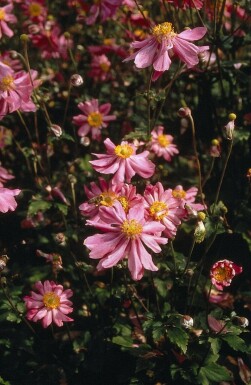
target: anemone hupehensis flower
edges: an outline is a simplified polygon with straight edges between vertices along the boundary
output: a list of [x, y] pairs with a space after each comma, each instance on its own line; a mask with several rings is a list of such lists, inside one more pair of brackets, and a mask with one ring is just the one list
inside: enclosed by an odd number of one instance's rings
[[151, 139], [150, 146], [150, 150], [154, 152], [158, 157], [163, 157], [165, 160], [170, 162], [173, 156], [179, 153], [179, 150], [178, 150], [176, 145], [172, 143], [173, 141], [173, 136], [164, 134], [163, 132], [165, 127], [161, 126], [157, 126], [151, 133], [152, 138]]
[[164, 71], [168, 70], [171, 64], [171, 57], [175, 55], [190, 68], [196, 66], [199, 62], [198, 55], [202, 52], [208, 50], [209, 46], [202, 46], [198, 47], [191, 42], [193, 41], [200, 40], [205, 35], [208, 30], [204, 27], [197, 27], [193, 29], [188, 29], [178, 34], [174, 30], [172, 24], [168, 22], [164, 22], [153, 27], [151, 32], [152, 36], [140, 41], [136, 41], [131, 44], [131, 47], [137, 51], [124, 60], [124, 62], [133, 60], [137, 68], [145, 68], [153, 65], [154, 72], [153, 76], [153, 80], [156, 80]]
[[149, 151], [143, 151], [142, 153], [136, 154], [136, 149], [134, 145], [129, 143], [125, 141], [121, 142], [121, 144], [116, 146], [108, 137], [104, 142], [105, 146], [107, 150], [107, 154], [94, 154], [99, 160], [90, 161], [94, 169], [98, 172], [106, 174], [114, 174], [113, 181], [114, 184], [120, 184], [124, 182], [130, 183], [132, 177], [136, 174], [140, 175], [143, 178], [150, 178], [153, 174], [155, 170], [155, 165], [148, 159]]
[[5, 213], [9, 211], [13, 211], [16, 209], [17, 205], [17, 203], [14, 197], [18, 195], [21, 191], [20, 189], [16, 189], [12, 190], [7, 188], [1, 187], [0, 188], [0, 212]]
[[98, 17], [100, 18], [101, 23], [110, 18], [116, 13], [117, 9], [122, 3], [123, 0], [96, 0], [92, 6], [91, 7], [89, 12], [89, 16], [86, 19], [86, 23], [87, 25], [91, 25], [95, 23]]
[[26, 316], [28, 320], [35, 322], [41, 321], [44, 328], [48, 327], [51, 323], [55, 323], [59, 327], [63, 326], [63, 322], [70, 322], [74, 320], [65, 315], [73, 312], [72, 303], [69, 299], [73, 294], [72, 290], [68, 289], [64, 290], [62, 285], [58, 285], [54, 282], [48, 280], [43, 283], [39, 281], [35, 283], [34, 287], [37, 291], [31, 291], [31, 295], [24, 297], [25, 304], [28, 311]]
[[138, 280], [142, 278], [145, 269], [153, 271], [157, 271], [158, 269], [153, 262], [151, 256], [145, 246], [152, 250], [155, 254], [161, 252], [160, 244], [166, 244], [169, 239], [159, 236], [164, 229], [163, 225], [156, 221], [146, 221], [144, 217], [144, 209], [143, 205], [137, 205], [130, 209], [127, 215], [119, 201], [115, 203], [113, 207], [100, 207], [100, 217], [102, 222], [87, 221], [87, 224], [94, 226], [104, 232], [103, 234], [96, 234], [85, 239], [84, 244], [91, 250], [90, 254], [90, 258], [101, 259], [97, 266], [98, 271], [113, 267], [123, 259], [128, 258], [128, 265], [131, 275], [134, 280]]
[[16, 15], [12, 14], [13, 6], [13, 4], [9, 4], [2, 7], [0, 7], [0, 39], [4, 35], [11, 37], [15, 34], [14, 33], [9, 27], [7, 23], [16, 23], [17, 21]]
[[225, 259], [223, 260], [217, 261], [212, 267], [210, 271], [210, 276], [212, 284], [219, 290], [223, 290], [223, 288], [230, 285], [234, 276], [240, 274], [242, 271], [242, 267], [235, 264], [231, 261]]

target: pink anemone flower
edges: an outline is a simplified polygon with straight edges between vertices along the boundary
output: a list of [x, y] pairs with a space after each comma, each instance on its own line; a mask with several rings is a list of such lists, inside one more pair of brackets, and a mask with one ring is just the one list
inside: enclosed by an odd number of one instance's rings
[[151, 133], [152, 138], [151, 139], [150, 146], [150, 150], [155, 153], [158, 157], [163, 157], [165, 160], [170, 162], [173, 156], [179, 153], [179, 150], [178, 150], [176, 145], [172, 143], [173, 141], [173, 136], [163, 134], [164, 128], [163, 126], [157, 126]]
[[127, 215], [119, 202], [115, 202], [114, 207], [104, 207], [100, 208], [100, 217], [103, 222], [86, 221], [89, 224], [105, 232], [102, 234], [96, 234], [85, 239], [84, 243], [90, 251], [90, 258], [97, 259], [101, 259], [97, 266], [97, 271], [113, 267], [126, 257], [128, 260], [128, 267], [132, 277], [135, 280], [139, 280], [143, 277], [144, 269], [155, 271], [159, 270], [154, 264], [151, 256], [144, 246], [146, 246], [155, 253], [161, 252], [160, 244], [166, 244], [168, 240], [160, 236], [161, 232], [165, 229], [163, 225], [156, 221], [146, 221], [144, 217], [144, 209], [143, 205], [137, 205], [130, 209]]
[[12, 190], [7, 188], [0, 187], [0, 212], [5, 213], [9, 211], [13, 211], [15, 210], [17, 206], [17, 202], [16, 202], [14, 197], [18, 195], [21, 191], [20, 189], [16, 189]]
[[215, 263], [212, 267], [210, 271], [210, 276], [212, 284], [219, 290], [223, 290], [224, 287], [230, 286], [231, 282], [235, 275], [240, 274], [242, 271], [242, 267], [239, 266], [235, 264], [231, 261], [224, 259], [226, 260], [221, 260]]
[[65, 315], [73, 312], [72, 302], [68, 300], [73, 294], [72, 290], [68, 289], [63, 291], [63, 285], [58, 285], [54, 282], [48, 280], [43, 283], [39, 281], [35, 283], [34, 287], [37, 291], [31, 291], [31, 295], [24, 297], [25, 304], [28, 311], [26, 316], [28, 320], [35, 322], [41, 321], [44, 328], [48, 327], [53, 321], [59, 327], [63, 326], [63, 322], [70, 322], [74, 320]]
[[205, 210], [207, 207], [199, 203], [194, 203], [198, 192], [198, 188], [194, 187], [192, 187], [186, 191], [185, 191], [181, 185], [177, 185], [172, 191], [172, 196], [179, 201], [179, 204], [182, 208], [194, 211], [195, 209], [195, 212]]
[[146, 211], [146, 218], [158, 221], [165, 226], [164, 230], [164, 234], [169, 238], [174, 238], [177, 232], [177, 228], [181, 222], [181, 218], [184, 217], [185, 210], [181, 208], [176, 199], [173, 198], [171, 189], [165, 190], [162, 184], [159, 181], [155, 186], [151, 185], [147, 186], [144, 193], [144, 203]]
[[92, 58], [91, 66], [91, 70], [88, 72], [88, 76], [94, 79], [95, 82], [101, 81], [103, 82], [108, 80], [111, 79], [111, 72], [110, 74], [111, 63], [108, 58], [105, 54], [101, 54], [103, 55], [94, 55]]
[[44, 22], [47, 16], [47, 10], [45, 2], [45, 0], [24, 0], [22, 3], [21, 7], [22, 7], [26, 16], [33, 22]]
[[73, 117], [73, 121], [76, 125], [80, 126], [78, 130], [78, 135], [82, 137], [86, 136], [89, 133], [91, 133], [92, 139], [100, 141], [101, 139], [101, 129], [108, 127], [109, 122], [116, 119], [116, 115], [108, 115], [110, 111], [111, 107], [111, 103], [106, 103], [99, 106], [99, 102], [96, 98], [85, 102], [78, 103], [78, 108], [84, 113]]
[[131, 44], [131, 47], [137, 51], [123, 61], [126, 62], [134, 59], [134, 62], [137, 68], [145, 68], [153, 65], [154, 73], [153, 80], [156, 80], [164, 71], [168, 70], [171, 64], [171, 60], [170, 56], [177, 55], [180, 60], [186, 64], [188, 68], [192, 68], [199, 63], [199, 59], [198, 55], [202, 52], [208, 50], [209, 46], [204, 46], [198, 47], [191, 42], [202, 38], [206, 34], [207, 30], [205, 27], [199, 27], [192, 29], [185, 30], [179, 34], [175, 33], [171, 23], [167, 22], [152, 27], [152, 36], [140, 41], [136, 41]]
[[0, 187], [3, 187], [3, 184], [7, 182], [9, 180], [14, 179], [14, 176], [7, 171], [4, 167], [0, 166]]
[[115, 146], [108, 137], [104, 142], [107, 150], [107, 154], [94, 154], [99, 160], [90, 161], [94, 169], [98, 172], [106, 174], [114, 174], [113, 181], [114, 184], [118, 184], [122, 183], [126, 180], [127, 183], [130, 183], [131, 179], [136, 173], [145, 178], [150, 178], [153, 174], [155, 170], [155, 165], [148, 159], [149, 151], [144, 151], [140, 154], [136, 154], [136, 150], [134, 145], [124, 141], [119, 145]]
[[11, 13], [13, 9], [13, 4], [10, 4], [3, 7], [0, 7], [0, 39], [4, 35], [11, 37], [15, 34], [14, 33], [9, 27], [7, 23], [16, 23], [17, 21], [16, 16]]
[[123, 0], [96, 0], [90, 9], [90, 14], [86, 19], [86, 23], [87, 25], [91, 25], [95, 23], [98, 17], [100, 18], [101, 23], [110, 18], [116, 13], [117, 9], [122, 3]]

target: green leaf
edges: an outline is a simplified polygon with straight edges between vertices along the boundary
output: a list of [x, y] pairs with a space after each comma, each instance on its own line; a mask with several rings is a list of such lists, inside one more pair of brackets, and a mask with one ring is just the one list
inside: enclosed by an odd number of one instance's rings
[[0, 378], [0, 385], [11, 385], [10, 382], [6, 381], [1, 377]]
[[167, 330], [170, 342], [176, 345], [181, 349], [183, 353], [186, 353], [188, 343], [189, 339], [189, 335], [182, 329], [180, 328], [174, 327]]
[[112, 338], [112, 341], [113, 343], [118, 345], [121, 346], [128, 348], [132, 348], [133, 342], [133, 341], [130, 337], [126, 336], [116, 336]]
[[217, 355], [219, 351], [221, 346], [221, 343], [220, 339], [216, 338], [211, 338], [211, 336], [208, 340], [211, 345], [211, 349], [213, 354], [216, 355]]
[[201, 368], [198, 374], [198, 383], [202, 385], [211, 385], [213, 380], [214, 384], [222, 381], [228, 381], [232, 379], [232, 378], [228, 370], [223, 366], [221, 366], [215, 363], [210, 363], [209, 365], [202, 367]]
[[227, 334], [222, 337], [222, 338], [232, 349], [236, 351], [245, 352], [247, 351], [247, 347], [243, 339], [236, 335], [228, 334]]
[[31, 202], [28, 209], [28, 216], [32, 216], [36, 215], [39, 211], [44, 212], [52, 207], [52, 203], [47, 201], [41, 200], [35, 200]]
[[68, 206], [64, 204], [60, 203], [54, 203], [54, 207], [56, 207], [62, 214], [66, 216], [68, 212]]

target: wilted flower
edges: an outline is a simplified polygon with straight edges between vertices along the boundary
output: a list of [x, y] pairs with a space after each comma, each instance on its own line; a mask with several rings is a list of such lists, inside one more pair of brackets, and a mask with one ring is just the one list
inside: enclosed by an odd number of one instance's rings
[[212, 284], [219, 290], [223, 290], [223, 288], [230, 285], [234, 276], [241, 273], [242, 271], [242, 267], [238, 266], [231, 261], [224, 259], [226, 260], [221, 260], [215, 263], [212, 267], [210, 271], [210, 276]]
[[209, 314], [207, 318], [208, 324], [211, 330], [217, 333], [221, 333], [223, 334], [227, 333], [227, 330], [225, 326], [226, 324], [225, 322], [221, 320], [217, 320], [217, 319], [210, 315]]
[[63, 322], [69, 322], [74, 320], [65, 315], [73, 312], [72, 302], [68, 300], [73, 294], [72, 290], [68, 289], [64, 290], [62, 285], [58, 285], [54, 282], [48, 280], [43, 283], [39, 281], [35, 283], [34, 287], [36, 291], [31, 291], [31, 295], [24, 297], [25, 304], [28, 311], [26, 316], [28, 320], [35, 322], [41, 321], [44, 328], [48, 327], [51, 323], [55, 323], [59, 327], [63, 326]]

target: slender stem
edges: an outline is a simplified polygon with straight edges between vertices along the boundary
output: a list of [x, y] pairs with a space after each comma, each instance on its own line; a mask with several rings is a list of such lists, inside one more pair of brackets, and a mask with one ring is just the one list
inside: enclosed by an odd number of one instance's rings
[[151, 103], [150, 96], [151, 84], [152, 80], [153, 70], [151, 70], [151, 71], [148, 84], [147, 93], [147, 111], [148, 127], [148, 136], [150, 139], [151, 131]]
[[68, 92], [65, 108], [64, 113], [62, 125], [62, 129], [64, 128], [66, 120], [68, 110], [70, 101], [72, 87], [71, 83], [69, 83]]
[[194, 247], [196, 242], [195, 243], [195, 238], [193, 238], [193, 241], [191, 245], [189, 253], [187, 259], [185, 267], [183, 271], [182, 276], [183, 277], [189, 265], [191, 258]]
[[138, 10], [141, 14], [145, 21], [148, 23], [149, 27], [151, 27], [151, 25], [150, 21], [146, 18], [144, 13], [140, 7], [137, 0], [134, 0], [137, 8]]
[[211, 175], [212, 171], [214, 167], [215, 161], [215, 157], [212, 157], [212, 161], [209, 169], [208, 172], [205, 177], [202, 183], [202, 186], [203, 188], [209, 179]]

